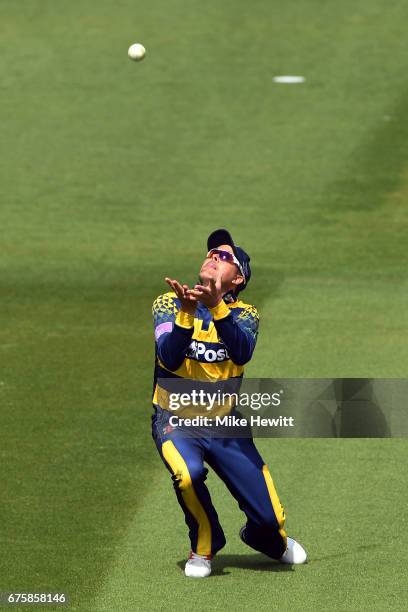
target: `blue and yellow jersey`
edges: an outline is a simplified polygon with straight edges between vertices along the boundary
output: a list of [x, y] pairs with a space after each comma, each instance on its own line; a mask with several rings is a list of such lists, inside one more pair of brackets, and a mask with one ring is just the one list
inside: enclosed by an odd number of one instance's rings
[[155, 336], [155, 370], [153, 396], [153, 404], [167, 410], [166, 402], [160, 401], [161, 395], [157, 379], [172, 378], [179, 378], [207, 382], [216, 382], [242, 378], [245, 364], [251, 359], [257, 340], [259, 317], [255, 306], [247, 304], [229, 294], [214, 308], [208, 308], [199, 302], [194, 315], [187, 314], [181, 310], [180, 302], [174, 292], [168, 292], [157, 297], [152, 307]]

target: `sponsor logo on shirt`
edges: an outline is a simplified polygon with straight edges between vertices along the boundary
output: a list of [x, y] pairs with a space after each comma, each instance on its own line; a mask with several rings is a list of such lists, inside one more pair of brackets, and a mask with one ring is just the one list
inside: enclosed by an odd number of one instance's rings
[[229, 355], [226, 348], [218, 343], [208, 343], [193, 340], [191, 343], [187, 351], [186, 357], [202, 362], [221, 362], [229, 359]]

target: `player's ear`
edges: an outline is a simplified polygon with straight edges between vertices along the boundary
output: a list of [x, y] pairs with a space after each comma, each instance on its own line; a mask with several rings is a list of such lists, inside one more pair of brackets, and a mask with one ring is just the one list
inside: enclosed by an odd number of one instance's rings
[[232, 280], [232, 283], [235, 285], [233, 286], [237, 286], [243, 283], [244, 281], [244, 279], [242, 275], [241, 274], [237, 274], [235, 278], [235, 279]]

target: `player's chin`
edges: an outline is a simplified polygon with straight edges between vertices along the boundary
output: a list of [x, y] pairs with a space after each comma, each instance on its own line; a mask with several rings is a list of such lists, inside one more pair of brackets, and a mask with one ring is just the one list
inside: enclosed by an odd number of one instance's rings
[[212, 279], [214, 279], [215, 281], [216, 275], [216, 271], [212, 269], [210, 270], [205, 270], [205, 269], [200, 271], [199, 277], [201, 284], [204, 284]]

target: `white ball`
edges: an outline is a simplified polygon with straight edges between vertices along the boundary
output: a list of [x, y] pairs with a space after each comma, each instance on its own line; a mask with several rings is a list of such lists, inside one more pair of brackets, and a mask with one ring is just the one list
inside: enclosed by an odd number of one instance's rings
[[138, 43], [135, 43], [130, 46], [128, 50], [128, 54], [129, 58], [135, 61], [139, 61], [143, 59], [145, 56], [146, 52], [145, 48], [142, 44]]

